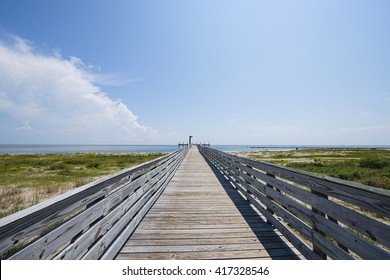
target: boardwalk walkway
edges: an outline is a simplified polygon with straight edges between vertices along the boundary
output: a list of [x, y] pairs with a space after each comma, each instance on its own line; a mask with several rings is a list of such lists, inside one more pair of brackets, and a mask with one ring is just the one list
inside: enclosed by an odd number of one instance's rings
[[235, 259], [295, 259], [302, 258], [301, 254], [276, 230], [269, 224], [265, 222], [216, 169], [208, 164], [199, 152], [194, 145], [163, 193], [145, 217], [118, 254], [115, 259]]

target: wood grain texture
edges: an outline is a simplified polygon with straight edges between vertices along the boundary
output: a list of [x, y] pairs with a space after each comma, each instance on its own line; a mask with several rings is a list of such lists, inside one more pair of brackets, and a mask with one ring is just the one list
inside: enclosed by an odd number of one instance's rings
[[[389, 238], [389, 226], [365, 216], [357, 212], [332, 202], [319, 196], [314, 195], [308, 192], [291, 185], [288, 187], [295, 189], [295, 192], [287, 192], [295, 198], [300, 198], [302, 202], [299, 202], [285, 195], [280, 191], [274, 189], [263, 184], [236, 168], [233, 173], [227, 172], [242, 184], [248, 182], [262, 191], [262, 193], [252, 189], [253, 194], [264, 202], [263, 194], [267, 197], [282, 204], [285, 208], [303, 218], [312, 225], [314, 229], [320, 230], [342, 244], [365, 259], [385, 259], [389, 258], [389, 254], [384, 250], [346, 229], [340, 226], [332, 220], [328, 219], [307, 207], [306, 203], [309, 205], [320, 205], [321, 210], [325, 211], [327, 214], [331, 213], [340, 218], [340, 220], [348, 225], [350, 224], [353, 229], [360, 228], [363, 233], [367, 233], [369, 227], [371, 232], [375, 232], [375, 240], [380, 241], [386, 246]], [[288, 184], [281, 182], [277, 185], [282, 185], [281, 190], [288, 191], [286, 187]], [[243, 168], [248, 172], [257, 176], [258, 173], [251, 169]], [[224, 168], [229, 168], [229, 165], [224, 161]], [[312, 202], [322, 200], [322, 204]], [[370, 237], [374, 235], [372, 233], [366, 236]]]
[[115, 259], [243, 259], [248, 258], [271, 259], [298, 259], [304, 257], [294, 247], [257, 212], [250, 205], [215, 168], [210, 166], [200, 154], [197, 147], [192, 147], [188, 155], [179, 168], [163, 193], [153, 206], [118, 254]]
[[32, 238], [66, 218], [99, 201], [107, 195], [143, 174], [146, 173], [176, 156], [177, 152], [155, 160], [127, 169], [105, 177], [94, 182], [90, 183], [61, 195], [45, 201], [41, 203], [8, 216], [0, 220], [0, 254], [4, 254], [8, 250]]
[[11, 259], [215, 259], [320, 259], [319, 253], [325, 258], [338, 259], [390, 259], [390, 228], [388, 223], [375, 219], [374, 214], [389, 218], [390, 192], [333, 178], [241, 158], [208, 148], [193, 146], [190, 150], [186, 148], [142, 165], [117, 173], [0, 220], [0, 254], [24, 242], [28, 243], [11, 255]]
[[301, 185], [326, 195], [334, 197], [343, 201], [348, 202], [369, 211], [377, 213], [385, 217], [390, 218], [390, 191], [369, 186], [357, 183], [334, 178], [327, 176], [289, 168], [268, 163], [261, 162], [226, 154], [219, 153], [220, 156], [229, 158], [242, 164], [256, 168], [265, 172]]
[[[14, 259], [77, 259], [88, 253], [91, 247], [96, 247], [99, 242], [107, 244], [111, 244], [116, 233], [121, 231], [131, 220], [129, 213], [137, 214], [140, 221], [139, 208], [131, 209], [135, 205], [146, 205], [150, 197], [171, 178], [173, 174], [185, 156], [187, 149], [183, 149], [160, 158], [114, 174], [19, 212], [0, 220], [0, 252], [3, 254], [14, 247], [28, 240], [27, 244], [7, 258]], [[104, 250], [97, 250], [101, 255], [108, 246], [101, 246]], [[114, 227], [118, 231], [112, 235]], [[100, 256], [95, 254], [95, 259]], [[119, 225], [123, 226], [118, 229]]]
[[[307, 257], [312, 258], [310, 251], [292, 236], [288, 228], [292, 228], [300, 233], [313, 246], [332, 259], [348, 259], [353, 258], [357, 255], [365, 259], [390, 259], [389, 245], [390, 239], [390, 228], [388, 224], [372, 218], [376, 214], [387, 216], [390, 195], [389, 191], [376, 189], [371, 187], [323, 176], [241, 158], [208, 148], [201, 148], [203, 154], [229, 178], [238, 190], [271, 222]], [[372, 211], [371, 216], [364, 212], [356, 211], [356, 207], [363, 207]], [[340, 200], [353, 204], [355, 208], [348, 206]], [[339, 200], [329, 200], [328, 196], [334, 196]], [[282, 220], [285, 224], [278, 222]], [[361, 235], [365, 235], [364, 239]]]

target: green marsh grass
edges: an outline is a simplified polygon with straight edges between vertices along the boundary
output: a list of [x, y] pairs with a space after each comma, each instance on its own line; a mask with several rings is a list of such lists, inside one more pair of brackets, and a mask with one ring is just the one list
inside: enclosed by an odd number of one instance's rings
[[[238, 155], [261, 161], [282, 165], [293, 168], [334, 177], [364, 184], [379, 188], [390, 190], [390, 150], [370, 149], [306, 149], [290, 151], [264, 151], [239, 153]], [[333, 197], [328, 197], [332, 201], [343, 206], [354, 210], [386, 224], [390, 225], [390, 220], [378, 214], [375, 214], [343, 201], [341, 201]], [[363, 234], [340, 222], [338, 222], [340, 226], [366, 240], [375, 244], [383, 249], [388, 250], [387, 248]], [[337, 244], [333, 237], [326, 235], [329, 240]], [[359, 256], [350, 251], [353, 256], [359, 259]], [[300, 218], [298, 215], [289, 209], [294, 215]], [[308, 225], [313, 226], [308, 221]], [[299, 233], [293, 229], [294, 232]]]
[[79, 154], [45, 154], [23, 155], [12, 155], [6, 154], [0, 155], [0, 218], [11, 214], [50, 198], [93, 181], [103, 176], [155, 159], [164, 155], [163, 153], [133, 154]]
[[270, 151], [250, 152], [243, 155], [258, 160], [284, 165], [293, 168], [330, 176], [350, 181], [357, 182], [375, 187], [386, 189], [390, 190], [390, 150], [372, 149], [306, 149], [290, 151]]

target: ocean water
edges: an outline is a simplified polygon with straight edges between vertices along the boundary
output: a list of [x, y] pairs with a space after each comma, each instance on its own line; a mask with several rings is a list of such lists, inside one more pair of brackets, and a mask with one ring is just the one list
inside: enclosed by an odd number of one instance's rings
[[172, 152], [178, 149], [178, 145], [0, 145], [0, 154], [44, 154], [55, 153], [62, 154], [69, 153], [143, 153], [166, 152]]
[[[0, 154], [43, 154], [56, 153], [60, 154], [71, 153], [146, 153], [163, 152], [167, 153], [172, 152], [178, 149], [178, 145], [24, 145], [4, 144], [0, 144]], [[211, 148], [226, 152], [241, 151], [262, 151], [266, 150], [270, 151], [281, 150], [289, 150], [313, 148], [383, 148], [390, 149], [390, 145], [369, 146], [369, 145], [334, 146], [318, 145], [314, 146], [304, 145], [211, 145]]]
[[360, 148], [371, 149], [375, 148], [382, 149], [390, 149], [390, 145], [215, 145], [211, 145], [212, 148], [220, 150], [225, 152], [242, 151], [274, 151], [293, 150], [300, 149], [321, 148]]

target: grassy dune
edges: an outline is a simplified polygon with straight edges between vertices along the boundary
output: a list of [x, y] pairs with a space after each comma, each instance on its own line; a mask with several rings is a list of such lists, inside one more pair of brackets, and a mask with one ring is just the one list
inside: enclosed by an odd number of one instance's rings
[[41, 155], [37, 154], [33, 155], [0, 155], [0, 218], [38, 203], [48, 198], [56, 196], [74, 188], [78, 187], [95, 180], [101, 177], [138, 164], [155, 159], [163, 155], [162, 153], [153, 153], [149, 154], [47, 154]]
[[346, 180], [353, 181], [385, 189], [390, 189], [390, 150], [354, 149], [324, 149], [309, 149], [286, 151], [265, 151], [240, 153], [239, 155], [258, 160], [284, 165], [289, 167], [322, 174]]
[[[55, 196], [104, 176], [135, 165], [163, 156], [162, 152], [152, 154], [56, 154], [34, 155], [0, 155], [0, 218]], [[312, 172], [323, 174], [342, 179], [358, 182], [380, 188], [390, 189], [390, 150], [350, 149], [307, 149], [295, 151], [276, 151], [240, 152], [239, 155], [262, 161], [266, 161]]]

